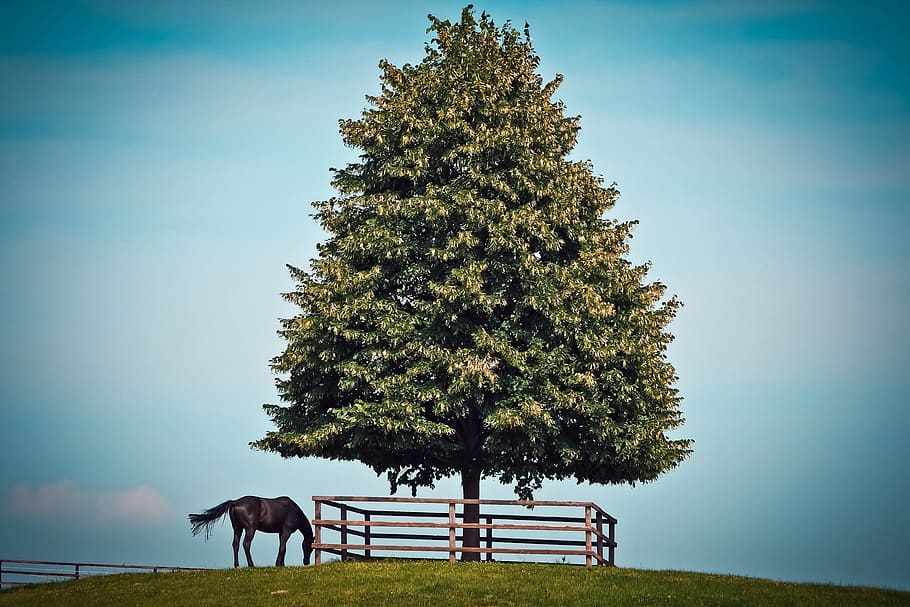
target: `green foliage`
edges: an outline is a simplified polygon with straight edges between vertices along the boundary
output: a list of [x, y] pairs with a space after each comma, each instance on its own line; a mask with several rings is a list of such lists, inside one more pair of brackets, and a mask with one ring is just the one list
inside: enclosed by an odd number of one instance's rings
[[421, 64], [398, 67], [380, 61], [382, 89], [359, 119], [339, 121], [344, 144], [362, 151], [359, 161], [332, 171], [338, 196], [315, 204], [317, 220], [330, 235], [308, 271], [289, 266], [298, 287], [285, 297], [301, 311], [281, 324], [286, 350], [271, 361], [283, 405], [264, 406], [278, 429], [251, 445], [286, 456], [359, 460], [389, 477], [391, 488], [429, 486], [444, 476], [496, 477], [514, 486], [519, 497], [529, 499], [545, 478], [611, 483], [651, 481], [683, 460], [689, 453], [690, 440], [671, 440], [666, 433], [682, 424], [674, 371], [664, 354], [672, 336], [665, 330], [681, 303], [665, 296], [665, 285], [646, 281], [647, 265], [635, 266], [626, 259], [632, 222], [622, 223], [607, 217], [620, 192], [594, 174], [590, 163], [568, 160], [579, 130], [579, 117], [566, 117], [563, 103], [551, 101], [562, 77], [543, 83], [526, 25], [523, 36], [508, 24], [498, 29], [485, 13], [477, 20], [469, 5], [457, 24], [430, 16], [433, 39]]
[[461, 563], [386, 561], [365, 563], [337, 562], [315, 567], [263, 568], [186, 573], [136, 574], [104, 576], [54, 584], [44, 584], [0, 592], [0, 607], [72, 607], [119, 606], [220, 607], [266, 605], [295, 607], [339, 605], [350, 607], [385, 605], [435, 606], [574, 606], [609, 605], [617, 607], [651, 605], [743, 605], [785, 607], [910, 606], [910, 593], [892, 590], [776, 582], [739, 577], [668, 571], [663, 572], [610, 568], [589, 568], [552, 564]]

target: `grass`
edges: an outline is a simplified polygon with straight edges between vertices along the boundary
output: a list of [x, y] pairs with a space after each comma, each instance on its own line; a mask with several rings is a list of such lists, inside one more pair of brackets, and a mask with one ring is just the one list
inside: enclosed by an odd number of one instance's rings
[[149, 574], [129, 574], [102, 576], [73, 581], [16, 588], [0, 592], [0, 607], [61, 606], [134, 606], [201, 607], [256, 606], [295, 607], [340, 605], [373, 607], [387, 605], [442, 607], [447, 606], [497, 607], [518, 606], [576, 606], [609, 605], [613, 607], [654, 605], [846, 606], [910, 606], [910, 592], [860, 587], [786, 583], [740, 577], [670, 571], [648, 571], [618, 568], [587, 568], [561, 565], [531, 564], [380, 561], [376, 562], [334, 562], [315, 567], [266, 568]]

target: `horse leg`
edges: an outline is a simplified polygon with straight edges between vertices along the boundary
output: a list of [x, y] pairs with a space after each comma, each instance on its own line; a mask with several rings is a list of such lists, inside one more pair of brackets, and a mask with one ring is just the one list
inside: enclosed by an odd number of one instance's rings
[[240, 567], [238, 555], [240, 544], [240, 537], [243, 530], [240, 526], [234, 524], [234, 538], [232, 543], [234, 562], [234, 567], [236, 568]]
[[255, 527], [248, 527], [245, 532], [243, 544], [244, 550], [246, 556], [247, 562], [249, 567], [255, 567], [251, 556], [250, 547], [256, 530]]
[[283, 529], [280, 533], [278, 554], [276, 561], [276, 566], [285, 566], [286, 545], [293, 530]]

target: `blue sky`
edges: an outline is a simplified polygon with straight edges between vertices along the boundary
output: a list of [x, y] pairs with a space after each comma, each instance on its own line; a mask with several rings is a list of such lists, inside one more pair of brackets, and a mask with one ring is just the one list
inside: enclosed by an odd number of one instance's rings
[[[450, 2], [335, 3], [105, 2], [2, 3], [0, 10], [0, 375], [0, 549], [4, 558], [229, 566], [229, 526], [207, 543], [191, 537], [185, 515], [244, 494], [291, 495], [311, 513], [312, 494], [388, 494], [388, 485], [360, 464], [287, 460], [246, 447], [271, 427], [259, 406], [276, 398], [268, 361], [282, 350], [277, 319], [293, 313], [279, 295], [293, 287], [283, 264], [306, 265], [324, 235], [312, 220], [310, 202], [331, 196], [329, 168], [354, 158], [337, 133], [337, 119], [356, 117], [379, 87], [377, 61], [420, 62], [429, 13], [456, 21], [462, 4]], [[474, 3], [498, 22], [529, 23], [544, 78], [566, 75], [557, 96], [583, 120], [576, 152], [624, 192], [615, 213], [640, 220], [630, 253], [686, 303], [670, 330], [677, 336], [669, 355], [677, 368], [687, 422], [679, 434], [696, 439], [694, 455], [679, 468], [651, 484], [629, 488], [547, 483], [538, 498], [594, 500], [619, 518], [620, 566], [725, 572], [790, 580], [910, 587], [908, 354], [910, 276], [910, 55], [904, 31], [910, 12], [901, 2], [498, 2]], [[273, 561], [277, 538], [265, 536], [254, 542], [254, 557]], [[421, 496], [457, 497], [459, 484], [452, 479]], [[511, 489], [486, 481], [483, 496], [511, 498]]]

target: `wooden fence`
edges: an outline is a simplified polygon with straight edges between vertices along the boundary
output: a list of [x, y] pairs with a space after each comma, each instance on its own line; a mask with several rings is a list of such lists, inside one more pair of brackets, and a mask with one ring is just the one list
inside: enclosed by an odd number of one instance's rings
[[[441, 499], [343, 496], [314, 496], [315, 563], [320, 565], [322, 552], [338, 555], [342, 560], [352, 557], [372, 558], [377, 552], [414, 554], [447, 552], [449, 561], [454, 562], [458, 553], [481, 553], [489, 562], [496, 555], [545, 555], [565, 559], [583, 557], [585, 565], [614, 565], [616, 519], [592, 502]], [[481, 547], [465, 548], [459, 545], [462, 538], [458, 531], [469, 528], [481, 530]], [[465, 504], [479, 504], [481, 511], [478, 523], [464, 523], [463, 509]], [[530, 514], [527, 508], [559, 509], [562, 513], [584, 511], [573, 516]], [[422, 508], [406, 510], [382, 508], [389, 503]], [[324, 541], [327, 530], [337, 533], [339, 542]], [[328, 507], [338, 511], [338, 518], [324, 517]], [[415, 533], [414, 530], [436, 530], [436, 533]]]
[[152, 573], [182, 571], [197, 571], [205, 569], [183, 567], [85, 563], [4, 559], [0, 559], [0, 588], [44, 582], [72, 579], [78, 579], [91, 576], [115, 573], [146, 572]]

